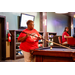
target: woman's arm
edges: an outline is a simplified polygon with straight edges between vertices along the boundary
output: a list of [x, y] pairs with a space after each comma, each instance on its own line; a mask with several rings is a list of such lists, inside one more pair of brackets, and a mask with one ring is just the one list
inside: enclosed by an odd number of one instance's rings
[[18, 39], [18, 42], [24, 42], [27, 38], [29, 35], [28, 33], [25, 37], [22, 37]]
[[64, 35], [64, 38], [72, 38], [72, 36], [68, 36]]
[[39, 40], [43, 39], [41, 35], [38, 37], [37, 36], [37, 41], [39, 41]]

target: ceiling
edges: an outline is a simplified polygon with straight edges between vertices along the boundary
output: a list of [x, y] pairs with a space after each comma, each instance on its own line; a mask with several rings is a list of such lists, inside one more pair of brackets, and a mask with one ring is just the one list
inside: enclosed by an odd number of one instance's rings
[[68, 16], [69, 15], [72, 17], [74, 17], [75, 12], [68, 12]]
[[74, 17], [75, 12], [67, 12], [69, 13], [65, 13], [65, 15], [70, 15], [68, 16]]
[[32, 15], [37, 16], [37, 12], [12, 12], [12, 13], [17, 15], [21, 15], [21, 13], [28, 14]]
[[[36, 17], [37, 13], [38, 12], [12, 12], [12, 13], [21, 15], [19, 14], [21, 13], [25, 13], [33, 15], [35, 15]], [[75, 12], [70, 12], [64, 15], [70, 15], [68, 16], [74, 17]]]

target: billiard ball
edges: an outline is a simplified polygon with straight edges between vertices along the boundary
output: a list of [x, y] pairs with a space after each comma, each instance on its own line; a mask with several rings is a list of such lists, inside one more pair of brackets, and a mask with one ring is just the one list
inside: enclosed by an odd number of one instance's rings
[[50, 50], [52, 50], [52, 46], [50, 46]]

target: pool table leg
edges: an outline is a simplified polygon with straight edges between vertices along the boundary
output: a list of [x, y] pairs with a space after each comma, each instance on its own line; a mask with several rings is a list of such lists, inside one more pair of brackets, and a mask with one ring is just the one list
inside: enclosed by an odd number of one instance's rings
[[73, 61], [75, 61], [75, 57], [72, 57]]

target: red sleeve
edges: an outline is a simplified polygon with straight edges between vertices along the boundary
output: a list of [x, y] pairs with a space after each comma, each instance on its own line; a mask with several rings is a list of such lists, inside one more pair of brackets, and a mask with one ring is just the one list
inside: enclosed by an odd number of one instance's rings
[[26, 34], [21, 32], [18, 38], [19, 41], [19, 38], [26, 36]]
[[64, 35], [68, 36], [70, 35], [66, 32], [65, 31]]

